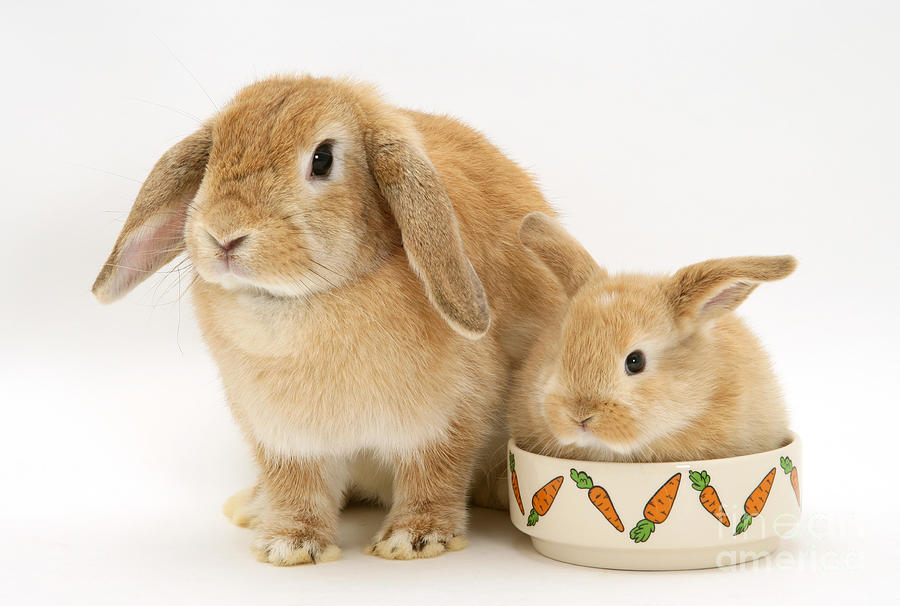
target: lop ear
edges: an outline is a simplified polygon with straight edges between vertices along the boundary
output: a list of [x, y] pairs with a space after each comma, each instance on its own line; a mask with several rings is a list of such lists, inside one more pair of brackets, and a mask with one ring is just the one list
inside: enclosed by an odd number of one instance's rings
[[590, 255], [561, 225], [558, 221], [541, 212], [532, 212], [524, 217], [519, 229], [519, 238], [523, 245], [536, 254], [539, 258], [561, 282], [568, 296], [572, 297], [591, 277], [605, 277], [606, 273], [593, 259]]
[[211, 146], [211, 129], [207, 126], [174, 145], [160, 158], [143, 184], [122, 230], [111, 253], [95, 281], [91, 291], [101, 303], [110, 303], [120, 298], [184, 250], [184, 228], [188, 205], [196, 193], [204, 174]]
[[761, 282], [774, 281], [787, 277], [796, 268], [796, 259], [791, 256], [774, 256], [770, 257], [739, 257], [710, 260], [683, 268], [674, 275], [669, 285], [669, 296], [676, 318], [702, 322], [736, 309]]
[[426, 154], [399, 132], [392, 129], [378, 129], [367, 132], [366, 143], [368, 161], [374, 177], [400, 229], [404, 248], [412, 268], [422, 281], [431, 303], [454, 330], [469, 339], [478, 339], [486, 333], [490, 324], [490, 314], [485, 294], [479, 278], [465, 253], [453, 206], [435, 169]]

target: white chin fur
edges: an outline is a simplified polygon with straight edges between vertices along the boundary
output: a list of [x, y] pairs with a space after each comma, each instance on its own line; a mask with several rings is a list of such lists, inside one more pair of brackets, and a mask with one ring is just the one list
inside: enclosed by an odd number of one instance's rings
[[221, 272], [212, 277], [212, 279], [204, 277], [208, 281], [213, 282], [218, 284], [227, 290], [235, 290], [248, 287], [249, 286], [254, 286], [250, 282], [243, 278], [230, 272]]
[[560, 443], [567, 445], [572, 445], [590, 449], [610, 451], [622, 455], [628, 455], [636, 450], [637, 444], [615, 444], [606, 442], [587, 432], [583, 431], [578, 431], [568, 436], [559, 439]]
[[307, 282], [299, 284], [262, 283], [254, 280], [247, 276], [241, 275], [240, 271], [231, 271], [223, 268], [218, 264], [214, 268], [204, 267], [198, 267], [198, 272], [205, 281], [216, 284], [229, 291], [245, 291], [259, 293], [264, 292], [277, 297], [300, 297], [309, 295], [324, 290], [317, 285]]

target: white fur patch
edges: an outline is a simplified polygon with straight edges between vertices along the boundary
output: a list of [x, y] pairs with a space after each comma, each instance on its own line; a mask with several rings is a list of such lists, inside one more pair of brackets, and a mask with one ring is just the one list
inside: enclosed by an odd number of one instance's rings
[[385, 559], [404, 560], [435, 557], [447, 551], [458, 551], [467, 546], [468, 542], [463, 536], [447, 536], [436, 533], [432, 533], [422, 538], [423, 546], [417, 551], [413, 546], [413, 538], [408, 531], [401, 530], [367, 548], [366, 553], [370, 555], [376, 555]]
[[278, 566], [292, 566], [301, 564], [333, 561], [340, 558], [340, 550], [335, 544], [328, 545], [319, 551], [313, 543], [306, 541], [301, 544], [299, 548], [295, 548], [290, 540], [279, 538], [273, 540], [253, 542], [252, 548], [258, 560], [265, 563], [269, 563]]
[[617, 298], [617, 294], [613, 292], [604, 292], [596, 298], [597, 305], [605, 307], [610, 305], [615, 302]]

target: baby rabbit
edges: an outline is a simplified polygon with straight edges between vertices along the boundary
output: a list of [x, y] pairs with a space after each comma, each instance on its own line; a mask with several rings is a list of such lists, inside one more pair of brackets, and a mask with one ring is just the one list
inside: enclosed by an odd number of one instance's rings
[[283, 566], [336, 559], [338, 511], [349, 497], [375, 499], [391, 507], [368, 551], [391, 560], [427, 557], [463, 547], [469, 496], [480, 505], [503, 506], [504, 400], [512, 369], [521, 364], [556, 296], [549, 287], [534, 293], [531, 285], [547, 272], [518, 242], [517, 231], [523, 216], [533, 211], [553, 212], [528, 175], [477, 132], [450, 118], [400, 109], [385, 102], [372, 88], [348, 81], [306, 77], [275, 77], [247, 86], [217, 114], [163, 155], [147, 178], [92, 291], [101, 302], [115, 301], [183, 251], [196, 272], [190, 289], [200, 327], [221, 374], [227, 401], [256, 458], [260, 471], [258, 484], [228, 500], [225, 511], [235, 523], [254, 527], [253, 549], [262, 561]]
[[760, 452], [779, 447], [789, 439], [786, 409], [768, 357], [753, 334], [732, 311], [762, 282], [788, 277], [797, 263], [791, 256], [716, 259], [685, 267], [671, 276], [623, 275], [609, 276], [557, 221], [537, 211], [525, 217], [519, 231], [520, 240], [556, 275], [569, 299], [548, 324], [515, 380], [510, 405], [510, 427], [516, 443], [526, 450], [552, 456], [587, 460], [648, 462], [718, 458]]

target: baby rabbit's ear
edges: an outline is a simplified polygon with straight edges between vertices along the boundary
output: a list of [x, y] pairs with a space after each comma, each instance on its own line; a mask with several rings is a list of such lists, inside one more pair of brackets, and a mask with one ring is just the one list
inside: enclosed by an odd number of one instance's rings
[[524, 217], [519, 229], [519, 238], [523, 245], [536, 254], [561, 282], [568, 296], [573, 296], [589, 278], [596, 276], [606, 276], [606, 271], [600, 268], [587, 251], [553, 218], [541, 212], [532, 212]]
[[770, 257], [739, 257], [711, 260], [695, 264], [681, 269], [673, 277], [669, 285], [669, 297], [677, 319], [683, 318], [698, 321], [704, 321], [731, 311], [738, 307], [761, 282], [779, 280], [791, 274], [796, 266], [796, 259], [791, 256], [774, 256]]
[[110, 255], [95, 281], [91, 291], [101, 303], [110, 303], [120, 298], [184, 250], [184, 228], [188, 205], [196, 193], [204, 174], [211, 145], [211, 129], [205, 127], [175, 145], [160, 158], [143, 184], [129, 215]]
[[371, 129], [366, 138], [368, 161], [374, 177], [391, 210], [395, 220], [400, 228], [403, 245], [411, 267], [423, 282], [430, 301], [448, 324], [458, 333], [473, 340], [481, 338], [488, 330], [490, 323], [490, 313], [482, 284], [464, 250], [453, 205], [435, 169], [427, 155], [398, 131], [388, 128]]

